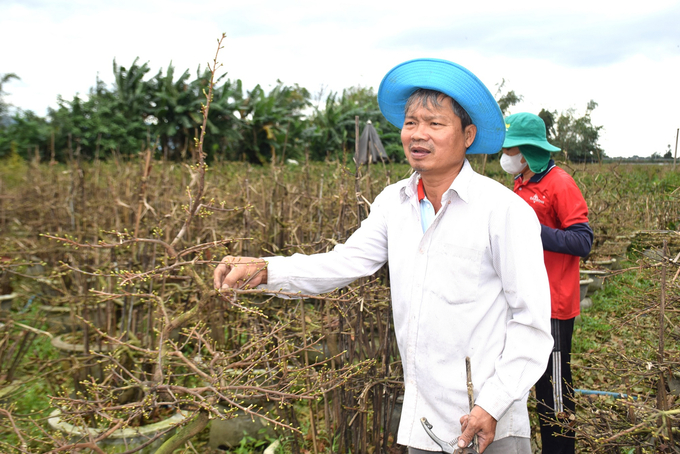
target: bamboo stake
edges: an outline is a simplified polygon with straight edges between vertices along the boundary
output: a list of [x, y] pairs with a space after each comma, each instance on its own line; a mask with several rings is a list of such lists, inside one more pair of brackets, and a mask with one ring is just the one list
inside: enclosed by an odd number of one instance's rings
[[139, 229], [142, 216], [142, 211], [145, 205], [146, 201], [147, 182], [151, 171], [151, 160], [152, 156], [151, 149], [147, 148], [144, 154], [144, 158], [138, 198], [137, 210], [135, 218], [135, 225], [134, 236], [136, 239], [139, 235]]
[[[354, 157], [355, 165], [355, 190], [357, 202], [357, 216], [358, 224], [361, 224], [363, 217], [363, 212], [362, 208], [363, 202], [361, 195], [359, 184], [360, 176], [360, 166], [356, 159], [359, 155], [359, 141], [355, 139], [355, 159]], [[359, 116], [355, 116], [355, 137], [359, 138]]]
[[680, 134], [680, 129], [679, 127], [676, 131], [676, 140], [675, 147], [674, 160], [673, 169], [674, 171], [676, 167], [677, 157], [678, 139], [678, 137]]
[[[667, 240], [663, 239], [663, 252], [662, 275], [660, 301], [659, 326], [659, 362], [660, 376], [657, 385], [657, 408], [664, 412], [669, 410], [666, 390], [665, 369], [665, 306], [666, 302], [665, 293], [667, 268], [668, 264], [666, 259], [668, 255]], [[669, 444], [673, 445], [672, 422], [666, 414], [659, 419], [660, 427], [667, 426], [667, 439]]]
[[322, 174], [319, 186], [319, 190], [317, 210], [317, 221], [318, 225], [317, 232], [317, 241], [321, 240], [322, 231], [323, 211], [322, 213], [323, 201], [323, 192], [324, 178], [324, 174]]
[[[474, 407], [474, 391], [472, 379], [470, 359], [468, 356], [465, 360], [466, 364], [466, 370], [467, 388], [469, 404], [470, 412]], [[476, 433], [473, 438], [473, 445], [475, 452], [479, 452], [479, 447], [478, 438]]]
[[54, 165], [56, 163], [55, 156], [55, 135], [54, 130], [51, 131], [50, 154], [50, 165]]
[[[250, 165], [248, 165], [246, 172], [246, 178], [244, 183], [246, 192], [246, 208], [244, 211], [243, 222], [244, 226], [245, 238], [250, 238], [250, 212], [251, 208], [250, 187]], [[241, 243], [241, 248], [245, 256], [250, 256], [250, 242], [251, 241], [247, 240]], [[243, 246], [245, 242], [246, 246], [244, 250]]]
[[4, 198], [2, 194], [3, 190], [3, 182], [1, 177], [0, 180], [0, 231], [4, 231], [6, 226], [6, 211], [5, 207]]

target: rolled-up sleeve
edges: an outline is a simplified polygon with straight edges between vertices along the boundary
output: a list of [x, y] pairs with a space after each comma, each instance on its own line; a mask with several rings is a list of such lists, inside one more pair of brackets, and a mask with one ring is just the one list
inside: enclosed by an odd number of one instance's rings
[[329, 292], [347, 285], [359, 278], [372, 275], [387, 261], [387, 228], [382, 201], [384, 197], [378, 196], [372, 206], [370, 214], [344, 244], [337, 244], [331, 252], [310, 255], [296, 254], [289, 257], [274, 256], [264, 258], [268, 263], [268, 283], [257, 287], [265, 290], [309, 294], [314, 295]]

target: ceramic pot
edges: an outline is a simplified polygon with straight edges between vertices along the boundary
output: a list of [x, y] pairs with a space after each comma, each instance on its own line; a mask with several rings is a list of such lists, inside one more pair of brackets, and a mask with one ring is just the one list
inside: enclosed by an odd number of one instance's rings
[[582, 279], [584, 280], [580, 280], [580, 301], [583, 301], [587, 294], [589, 286], [594, 282], [593, 279]]
[[[119, 429], [113, 432], [104, 440], [98, 443], [99, 447], [109, 454], [123, 453], [146, 442], [159, 433], [167, 430], [180, 423], [189, 416], [190, 412], [179, 411], [172, 416], [159, 422], [138, 427], [130, 427]], [[73, 425], [61, 419], [61, 410], [56, 409], [49, 416], [48, 423], [53, 429], [63, 432], [75, 440], [86, 439], [91, 436], [95, 438], [108, 429], [104, 428], [95, 428]], [[170, 432], [142, 449], [137, 453], [146, 454], [154, 453], [167, 437], [171, 435]]]
[[229, 407], [218, 404], [219, 411], [229, 419], [213, 419], [210, 424], [209, 445], [212, 448], [219, 451], [226, 451], [238, 447], [244, 437], [249, 437], [256, 438], [264, 436], [275, 437], [275, 433], [273, 429], [273, 425], [264, 419], [259, 417], [253, 417], [240, 410], [232, 412]]
[[6, 313], [10, 312], [14, 298], [16, 298], [17, 294], [15, 293], [10, 293], [12, 294], [8, 294], [0, 295], [0, 312], [4, 312]]
[[[38, 309], [46, 315], [46, 321], [50, 327], [50, 331], [55, 334], [62, 334], [82, 330], [82, 322], [76, 315], [82, 313], [82, 308], [78, 307], [64, 306], [41, 305]], [[98, 311], [105, 312], [106, 303], [101, 303], [95, 306], [90, 306], [90, 319], [94, 322], [98, 319], [93, 316], [93, 311]], [[94, 323], [98, 328], [105, 329], [105, 316], [100, 313], [99, 319], [100, 323]]]
[[597, 270], [580, 270], [581, 277], [584, 279], [592, 279], [593, 282], [589, 284], [587, 295], [591, 295], [597, 291], [602, 289], [604, 284], [604, 278], [609, 274], [607, 271]]
[[[77, 366], [72, 362], [68, 362], [67, 370], [64, 371], [72, 376], [76, 383], [92, 378], [99, 382], [103, 380], [106, 375], [105, 370], [106, 364], [101, 361], [77, 361]], [[51, 345], [60, 352], [63, 357], [67, 357], [86, 358], [84, 344], [77, 342], [71, 342], [66, 339], [67, 334], [56, 336], [51, 339]], [[89, 349], [91, 353], [101, 353], [114, 350], [115, 346], [111, 344], [102, 344], [101, 348], [94, 342], [90, 342]], [[77, 384], [73, 385], [78, 388]]]
[[611, 258], [606, 260], [594, 260], [586, 262], [588, 264], [593, 266], [593, 268], [599, 269], [614, 270], [617, 266], [618, 262], [616, 258]]
[[[85, 348], [84, 344], [80, 343], [72, 343], [65, 339], [65, 335], [60, 335], [52, 338], [51, 341], [52, 346], [58, 349], [63, 352], [70, 353], [85, 353]], [[110, 344], [103, 344], [100, 349], [95, 342], [91, 342], [89, 348], [91, 352], [104, 352], [113, 350], [114, 346]]]

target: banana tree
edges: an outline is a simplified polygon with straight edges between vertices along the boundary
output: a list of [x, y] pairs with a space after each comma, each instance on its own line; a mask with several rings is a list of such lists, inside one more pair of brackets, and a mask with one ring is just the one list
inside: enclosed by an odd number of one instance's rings
[[299, 137], [291, 137], [291, 132], [301, 134], [303, 128], [296, 128], [290, 129], [290, 124], [298, 121], [303, 117], [303, 112], [310, 104], [309, 99], [310, 95], [308, 91], [296, 84], [292, 86], [286, 86], [279, 80], [277, 84], [268, 94], [258, 85], [250, 91], [239, 108], [240, 117], [244, 122], [242, 130], [243, 140], [242, 152], [248, 161], [262, 164], [268, 161], [277, 162], [285, 144], [289, 142], [295, 144]]
[[199, 125], [192, 116], [193, 111], [198, 110], [200, 101], [189, 81], [190, 74], [188, 70], [181, 74], [178, 79], [174, 81], [175, 67], [170, 63], [164, 76], [162, 70], [150, 81], [151, 88], [150, 93], [151, 99], [150, 104], [153, 110], [147, 121], [154, 136], [158, 139], [160, 148], [165, 159], [184, 157], [189, 146], [191, 138], [195, 135], [194, 129]]

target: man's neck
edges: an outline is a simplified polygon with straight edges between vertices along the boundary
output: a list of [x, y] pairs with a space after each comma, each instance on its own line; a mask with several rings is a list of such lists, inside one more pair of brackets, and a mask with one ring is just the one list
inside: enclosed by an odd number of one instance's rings
[[434, 175], [429, 172], [424, 172], [421, 176], [426, 197], [432, 204], [436, 214], [442, 206], [441, 201], [443, 195], [449, 188], [462, 169], [462, 165], [454, 174], [442, 175]]
[[527, 166], [521, 174], [522, 182], [523, 183], [525, 183], [529, 181], [535, 174], [533, 171], [532, 172], [528, 166]]

